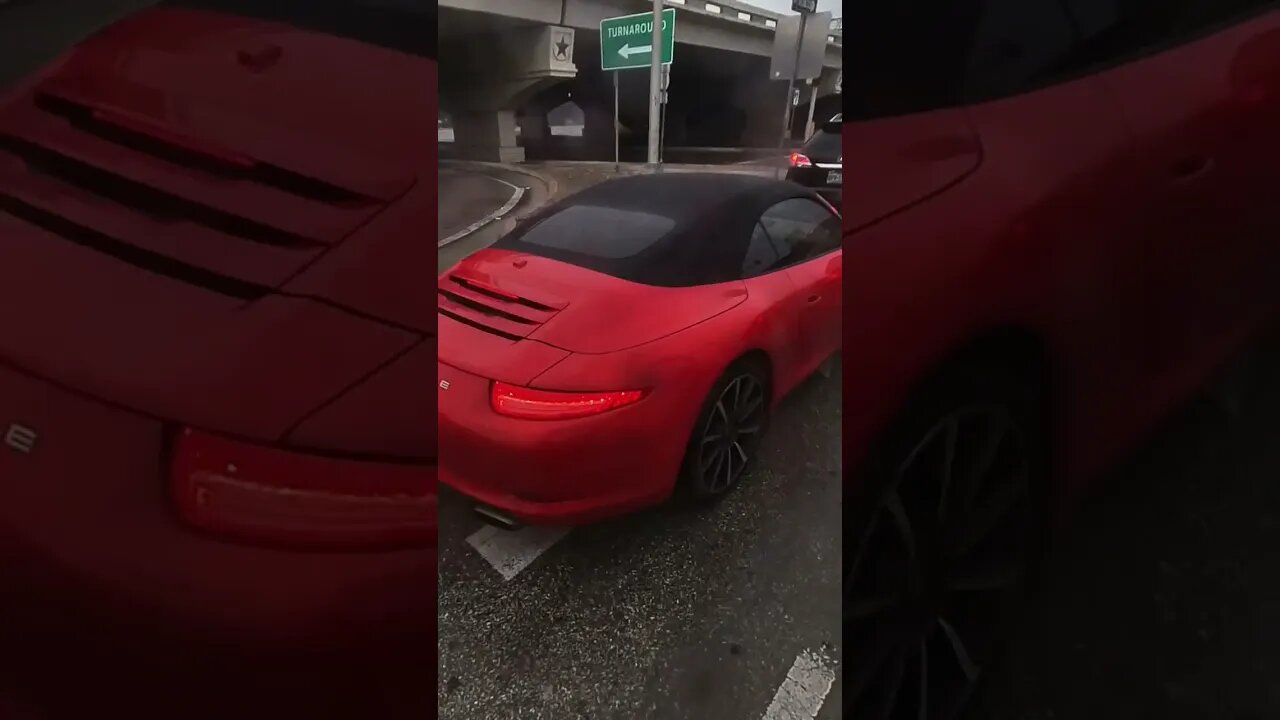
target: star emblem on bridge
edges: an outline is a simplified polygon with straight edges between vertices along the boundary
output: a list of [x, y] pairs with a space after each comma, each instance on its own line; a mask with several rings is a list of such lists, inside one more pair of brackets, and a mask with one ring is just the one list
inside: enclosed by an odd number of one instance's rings
[[558, 40], [554, 45], [556, 59], [563, 60], [568, 60], [567, 52], [571, 45], [564, 35], [559, 35]]

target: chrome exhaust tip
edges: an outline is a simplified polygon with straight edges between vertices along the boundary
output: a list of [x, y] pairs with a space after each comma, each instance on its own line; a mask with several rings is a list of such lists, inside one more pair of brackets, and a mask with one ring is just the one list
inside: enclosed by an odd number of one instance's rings
[[476, 506], [472, 509], [486, 523], [508, 531], [514, 531], [521, 527], [520, 523], [510, 516], [497, 509], [484, 506]]

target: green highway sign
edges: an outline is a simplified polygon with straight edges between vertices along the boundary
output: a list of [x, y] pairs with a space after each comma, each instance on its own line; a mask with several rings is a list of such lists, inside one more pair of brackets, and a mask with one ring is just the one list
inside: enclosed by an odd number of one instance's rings
[[[648, 12], [604, 19], [600, 24], [601, 67], [604, 71], [648, 67], [652, 64], [653, 12]], [[673, 63], [674, 45], [675, 9], [665, 9], [662, 13], [662, 33], [661, 64], [666, 65]]]

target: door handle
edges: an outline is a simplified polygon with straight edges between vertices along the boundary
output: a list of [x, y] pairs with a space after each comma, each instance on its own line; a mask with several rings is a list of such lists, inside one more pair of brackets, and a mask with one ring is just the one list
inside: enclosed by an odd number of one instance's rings
[[810, 295], [807, 299], [807, 303], [816, 303], [821, 299], [821, 295]]
[[1211, 170], [1214, 164], [1212, 158], [1204, 156], [1191, 156], [1178, 161], [1171, 170], [1174, 181], [1180, 183], [1190, 182], [1199, 178]]
[[261, 72], [277, 64], [283, 55], [283, 48], [272, 43], [264, 46], [253, 48], [242, 49], [237, 52], [237, 59], [240, 64], [253, 72]]

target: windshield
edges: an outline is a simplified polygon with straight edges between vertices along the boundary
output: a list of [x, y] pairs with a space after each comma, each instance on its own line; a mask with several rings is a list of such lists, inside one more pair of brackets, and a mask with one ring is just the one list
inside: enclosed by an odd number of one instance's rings
[[237, 15], [286, 24], [304, 29], [350, 39], [422, 57], [436, 57], [436, 3], [422, 0], [340, 0], [336, 2], [316, 0], [167, 0], [162, 6], [211, 11]]
[[805, 154], [814, 159], [835, 161], [841, 157], [842, 137], [839, 133], [839, 126], [835, 126], [836, 132], [830, 132], [825, 128], [815, 133], [805, 146]]

